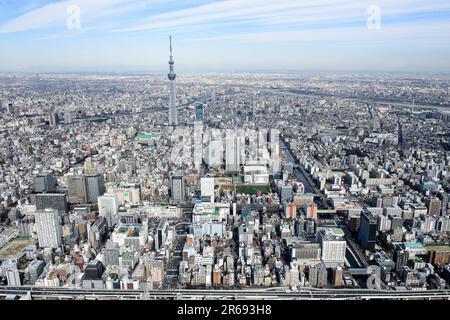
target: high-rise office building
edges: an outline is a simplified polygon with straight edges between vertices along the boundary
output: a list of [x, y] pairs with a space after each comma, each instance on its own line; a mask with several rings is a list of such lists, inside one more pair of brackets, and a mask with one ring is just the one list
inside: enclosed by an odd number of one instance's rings
[[344, 275], [342, 267], [332, 268], [331, 278], [333, 286], [333, 287], [338, 288], [342, 287], [344, 284], [343, 275]]
[[441, 214], [441, 208], [442, 202], [436, 197], [433, 197], [425, 199], [425, 204], [428, 210], [428, 215], [433, 216], [433, 215], [440, 216]]
[[119, 264], [120, 250], [120, 245], [110, 240], [104, 245], [106, 246], [102, 249], [103, 259], [103, 263], [105, 266], [114, 265], [118, 266]]
[[12, 115], [12, 113], [13, 115], [15, 111], [13, 103], [8, 103], [6, 108], [6, 112]]
[[292, 219], [292, 220], [296, 219], [297, 215], [297, 207], [295, 203], [293, 202], [286, 206], [285, 213], [287, 219]]
[[328, 274], [327, 269], [324, 263], [320, 263], [319, 266], [317, 281], [317, 287], [318, 287], [322, 288], [327, 286], [327, 282]]
[[56, 187], [57, 181], [52, 172], [42, 172], [37, 174], [34, 178], [34, 193], [52, 192], [56, 191]]
[[223, 153], [224, 155], [223, 145], [222, 141], [216, 140], [211, 140], [209, 143], [205, 157], [205, 161], [209, 168], [220, 168], [223, 164]]
[[316, 265], [313, 265], [309, 266], [308, 276], [308, 280], [311, 287], [316, 287], [317, 285], [317, 280], [318, 268]]
[[113, 193], [106, 193], [103, 195], [98, 197], [98, 207], [99, 215], [106, 219], [108, 228], [112, 227], [118, 223], [118, 216], [119, 202], [117, 194]]
[[87, 176], [87, 184], [88, 198], [88, 202], [93, 203], [97, 203], [97, 201], [98, 197], [105, 193], [105, 187], [104, 178], [103, 174], [92, 174]]
[[59, 122], [59, 117], [58, 113], [54, 112], [51, 112], [49, 116], [49, 124], [51, 127], [55, 127], [58, 126]]
[[361, 247], [365, 250], [374, 251], [376, 242], [377, 226], [377, 218], [374, 214], [367, 210], [364, 210], [361, 214], [360, 225], [358, 237], [359, 243], [360, 241]]
[[177, 202], [183, 202], [185, 197], [185, 193], [184, 180], [183, 176], [179, 174], [174, 174], [171, 178], [171, 197], [172, 201]]
[[67, 195], [64, 193], [45, 193], [41, 194], [35, 194], [35, 203], [37, 210], [43, 210], [47, 208], [57, 210], [60, 215], [63, 215], [68, 212], [68, 208]]
[[200, 105], [197, 105], [195, 109], [195, 118], [196, 122], [204, 123], [204, 107], [201, 103]]
[[437, 196], [441, 201], [441, 215], [445, 215], [447, 214], [447, 210], [449, 197], [448, 193], [447, 193], [443, 191], [439, 192]]
[[158, 252], [164, 244], [166, 240], [167, 236], [167, 233], [169, 226], [167, 218], [162, 218], [159, 223], [157, 228], [157, 232], [155, 240], [155, 248]]
[[27, 278], [26, 276], [27, 279], [30, 284], [35, 284], [38, 279], [44, 271], [45, 267], [45, 263], [41, 260], [35, 259], [29, 265], [26, 270]]
[[240, 155], [241, 143], [240, 138], [236, 134], [236, 133], [231, 131], [227, 131], [226, 138], [225, 163], [226, 171], [233, 173], [240, 172], [241, 159]]
[[409, 259], [409, 255], [408, 251], [400, 249], [397, 249], [394, 253], [394, 257], [393, 257], [395, 264], [395, 268], [397, 271], [401, 270], [402, 267], [407, 265]]
[[292, 186], [290, 185], [285, 185], [281, 187], [280, 196], [282, 201], [291, 201], [292, 199]]
[[434, 265], [446, 265], [449, 263], [450, 257], [450, 251], [447, 249], [440, 249], [436, 250], [430, 250], [428, 253], [428, 262]]
[[70, 112], [65, 112], [64, 115], [64, 120], [65, 124], [72, 124], [73, 122], [73, 113], [69, 111]]
[[8, 286], [19, 286], [21, 285], [21, 281], [20, 276], [18, 269], [18, 262], [16, 258], [10, 258], [6, 260], [0, 265], [0, 271], [2, 271], [2, 273], [6, 275]]
[[343, 231], [338, 228], [329, 228], [318, 231], [317, 236], [318, 241], [321, 246], [322, 260], [327, 266], [331, 266], [336, 267], [340, 265], [344, 265], [345, 260], [346, 246], [346, 242]]
[[173, 126], [177, 126], [178, 124], [178, 117], [176, 104], [176, 100], [175, 83], [176, 75], [174, 72], [174, 63], [172, 49], [172, 38], [170, 35], [170, 49], [169, 72], [168, 76], [169, 80], [169, 125]]
[[353, 233], [357, 233], [359, 229], [360, 225], [360, 216], [351, 216], [349, 220], [349, 230]]
[[318, 217], [318, 208], [317, 204], [313, 202], [310, 206], [307, 206], [306, 213], [306, 217], [310, 219], [313, 219], [317, 221]]
[[309, 279], [310, 286], [314, 287], [323, 288], [327, 286], [327, 282], [328, 274], [326, 267], [323, 262], [318, 264], [314, 266], [309, 267]]
[[43, 210], [40, 210], [35, 213], [35, 219], [38, 238], [39, 243], [40, 247], [52, 248], [56, 248], [60, 246], [62, 241], [62, 236], [61, 223], [60, 216], [57, 210], [51, 209], [47, 209]]
[[103, 217], [99, 217], [94, 221], [89, 221], [87, 224], [87, 228], [88, 240], [90, 244], [94, 249], [98, 249], [99, 248], [106, 242], [107, 234], [107, 223], [105, 218]]
[[208, 199], [208, 202], [214, 202], [215, 190], [215, 185], [214, 178], [212, 177], [205, 177], [201, 178], [201, 194], [202, 200], [204, 199]]
[[255, 120], [256, 117], [257, 107], [258, 106], [256, 101], [253, 101], [251, 111], [251, 119], [252, 121]]
[[86, 176], [80, 175], [66, 175], [66, 183], [68, 190], [68, 195], [69, 203], [75, 204], [86, 203], [88, 202], [87, 181]]

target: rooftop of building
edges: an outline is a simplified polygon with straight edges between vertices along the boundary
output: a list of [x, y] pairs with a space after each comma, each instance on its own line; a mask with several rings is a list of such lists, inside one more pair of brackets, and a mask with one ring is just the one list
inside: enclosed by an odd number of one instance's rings
[[114, 232], [121, 233], [126, 233], [128, 237], [134, 237], [138, 236], [140, 231], [142, 227], [141, 225], [129, 224], [122, 224], [118, 226]]
[[425, 247], [427, 251], [435, 251], [450, 252], [450, 246], [448, 245], [428, 245]]
[[341, 228], [333, 227], [332, 228], [328, 228], [328, 232], [329, 232], [333, 235], [337, 237], [340, 237], [344, 236], [344, 232], [343, 231]]
[[140, 134], [136, 136], [136, 140], [140, 141], [145, 140], [151, 140], [160, 138], [162, 136], [159, 134]]
[[424, 247], [422, 243], [416, 242], [405, 242], [404, 245], [406, 249], [423, 249]]

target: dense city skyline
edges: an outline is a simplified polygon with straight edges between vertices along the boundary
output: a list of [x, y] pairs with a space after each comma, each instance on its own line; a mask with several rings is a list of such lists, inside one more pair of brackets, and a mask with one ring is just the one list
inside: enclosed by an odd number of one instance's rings
[[450, 72], [449, 52], [450, 22], [450, 4], [443, 0], [422, 1], [411, 0], [389, 1], [327, 1], [260, 0], [218, 1], [199, 0], [193, 1], [162, 0], [150, 1], [128, 0], [110, 0], [88, 1], [84, 0], [56, 1], [41, 0], [16, 2], [18, 1], [0, 1], [0, 42], [5, 50], [0, 51], [0, 71], [128, 71], [147, 70], [162, 71], [167, 58], [166, 37], [172, 33], [177, 43], [177, 65], [180, 72], [197, 71], [309, 70], [346, 71]]
[[[171, 62], [167, 78], [156, 75], [37, 74], [0, 74], [0, 299], [107, 299], [111, 296], [124, 299], [194, 299], [199, 296], [220, 300], [269, 297], [273, 299], [378, 299], [447, 299], [450, 280], [449, 152], [448, 125], [450, 119], [448, 81], [434, 76], [409, 77], [355, 75], [245, 74], [241, 73], [184, 75], [176, 83]], [[169, 91], [174, 93], [178, 122], [171, 121]]]

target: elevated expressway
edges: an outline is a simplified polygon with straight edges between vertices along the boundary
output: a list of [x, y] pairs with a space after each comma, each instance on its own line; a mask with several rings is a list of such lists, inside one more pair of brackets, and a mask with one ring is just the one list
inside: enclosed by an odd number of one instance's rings
[[46, 288], [27, 286], [19, 287], [0, 287], [0, 297], [13, 295], [20, 296], [28, 296], [33, 299], [78, 299], [99, 300], [118, 299], [125, 300], [156, 299], [166, 299], [203, 300], [207, 299], [228, 300], [243, 300], [247, 299], [268, 300], [367, 300], [383, 299], [404, 300], [450, 300], [450, 291], [444, 290], [408, 291], [378, 290], [356, 289], [325, 289], [307, 288], [297, 291], [292, 291], [280, 288], [258, 289], [244, 289], [240, 290], [236, 289], [227, 290], [201, 289], [161, 290], [115, 290], [97, 289], [57, 288]]

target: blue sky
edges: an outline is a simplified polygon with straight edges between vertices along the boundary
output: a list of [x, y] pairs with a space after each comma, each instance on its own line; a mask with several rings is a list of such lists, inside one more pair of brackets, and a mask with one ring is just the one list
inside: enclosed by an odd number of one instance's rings
[[[364, 71], [450, 72], [450, 0], [219, 0], [69, 0], [61, 1], [39, 0], [0, 0], [0, 70], [50, 71], [57, 70], [146, 70], [163, 71], [167, 69], [168, 51], [168, 35], [173, 34], [176, 66], [177, 72], [206, 71], [293, 70]], [[74, 28], [77, 15], [66, 12], [74, 6], [80, 9], [80, 28]], [[368, 28], [367, 21], [380, 21], [379, 28]], [[377, 11], [367, 11], [374, 4], [381, 15], [370, 17]]]

